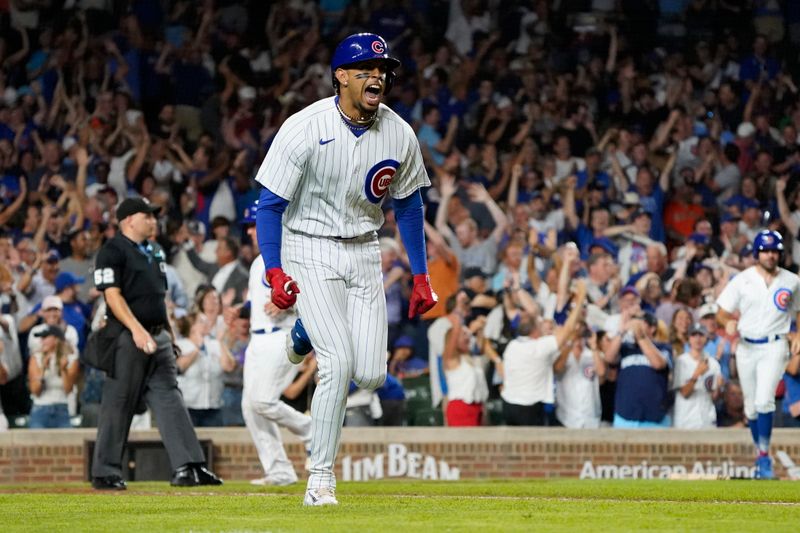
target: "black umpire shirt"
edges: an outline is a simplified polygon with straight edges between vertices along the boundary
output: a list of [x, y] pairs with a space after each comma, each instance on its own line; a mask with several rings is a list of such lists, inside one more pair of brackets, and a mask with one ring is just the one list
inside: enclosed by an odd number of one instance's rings
[[101, 291], [111, 287], [119, 288], [132, 313], [143, 326], [148, 329], [159, 326], [167, 326], [168, 320], [165, 299], [167, 289], [166, 258], [162, 249], [158, 244], [147, 241], [136, 243], [120, 233], [104, 244], [98, 253], [95, 264], [94, 279], [96, 288]]

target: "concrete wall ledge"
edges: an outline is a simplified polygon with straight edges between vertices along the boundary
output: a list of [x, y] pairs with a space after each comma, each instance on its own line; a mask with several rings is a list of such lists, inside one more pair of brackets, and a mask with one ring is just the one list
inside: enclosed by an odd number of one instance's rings
[[[676, 474], [716, 477], [749, 477], [753, 475], [754, 452], [749, 431], [745, 429], [679, 430], [620, 430], [609, 428], [590, 430], [571, 430], [563, 428], [494, 426], [477, 428], [408, 427], [344, 428], [336, 469], [337, 475], [341, 481], [385, 478], [440, 479], [493, 478], [596, 478], [600, 477], [643, 478], [671, 477]], [[86, 442], [95, 440], [95, 429], [43, 430], [16, 430], [0, 433], [0, 483], [85, 481], [87, 476]], [[213, 469], [227, 480], [253, 479], [264, 476], [250, 434], [245, 428], [201, 428], [196, 431], [200, 439], [212, 441]], [[799, 475], [793, 463], [800, 464], [800, 429], [775, 429], [772, 441], [776, 475], [785, 478]], [[302, 443], [288, 432], [283, 432], [285, 447], [298, 475], [303, 476], [306, 456]], [[134, 442], [161, 442], [158, 430], [133, 431], [129, 438]]]
[[[562, 428], [491, 426], [476, 428], [418, 427], [390, 427], [344, 428], [342, 432], [342, 443], [385, 443], [389, 442], [420, 443], [537, 443], [554, 442], [576, 444], [594, 442], [628, 444], [748, 444], [752, 441], [748, 430], [739, 428], [723, 428], [707, 430], [686, 430], [664, 429], [630, 430], [607, 428], [576, 430]], [[85, 440], [95, 440], [96, 429], [34, 430], [16, 429], [0, 433], [0, 447], [82, 445]], [[213, 440], [215, 444], [252, 444], [250, 433], [244, 428], [197, 428], [198, 438]], [[772, 445], [786, 445], [800, 443], [800, 429], [776, 428], [773, 432]], [[161, 440], [157, 429], [131, 431], [130, 439], [136, 441]], [[292, 434], [283, 430], [284, 443], [300, 442]]]

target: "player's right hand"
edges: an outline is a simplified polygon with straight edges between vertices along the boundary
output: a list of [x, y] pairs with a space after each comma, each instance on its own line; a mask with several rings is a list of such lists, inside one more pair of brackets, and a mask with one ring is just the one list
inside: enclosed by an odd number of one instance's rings
[[300, 292], [299, 288], [296, 282], [279, 267], [268, 269], [265, 275], [268, 284], [271, 288], [271, 302], [281, 309], [288, 309], [296, 303], [297, 296]]

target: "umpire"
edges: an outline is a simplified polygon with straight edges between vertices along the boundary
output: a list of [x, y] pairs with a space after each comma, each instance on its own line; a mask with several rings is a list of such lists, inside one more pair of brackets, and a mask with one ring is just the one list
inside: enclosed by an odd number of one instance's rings
[[123, 451], [137, 406], [143, 398], [152, 411], [174, 471], [170, 484], [177, 486], [218, 485], [223, 482], [205, 467], [205, 459], [177, 385], [177, 369], [168, 322], [165, 298], [167, 287], [165, 255], [159, 247], [147, 240], [154, 232], [158, 208], [139, 198], [131, 198], [123, 201], [116, 210], [120, 231], [101, 248], [96, 259], [94, 281], [97, 288], [104, 293], [108, 309], [108, 327], [117, 329], [119, 334], [110, 346], [114, 353], [114, 366], [104, 383], [92, 469], [92, 487], [101, 490], [126, 490], [126, 485], [121, 476]]

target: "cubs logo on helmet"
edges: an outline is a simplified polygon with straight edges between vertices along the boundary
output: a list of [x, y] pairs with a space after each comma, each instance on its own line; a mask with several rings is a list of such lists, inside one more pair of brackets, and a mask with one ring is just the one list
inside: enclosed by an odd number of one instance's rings
[[386, 42], [381, 36], [371, 33], [359, 33], [348, 36], [340, 42], [334, 52], [331, 62], [331, 70], [334, 71], [345, 66], [365, 61], [377, 59], [385, 60], [388, 69], [393, 70], [400, 66], [400, 61], [389, 54]]
[[781, 311], [787, 311], [790, 305], [792, 298], [793, 294], [791, 290], [784, 288], [780, 288], [774, 293], [773, 297], [773, 301], [777, 309]]
[[391, 159], [387, 159], [380, 162], [373, 166], [367, 173], [365, 180], [365, 196], [371, 203], [376, 204], [382, 200], [388, 190], [391, 183], [399, 167], [399, 162]]
[[342, 40], [334, 51], [331, 62], [332, 81], [334, 88], [338, 90], [338, 82], [335, 77], [335, 70], [366, 61], [378, 59], [383, 60], [387, 69], [385, 80], [384, 94], [388, 94], [393, 85], [395, 77], [394, 70], [402, 64], [397, 58], [390, 55], [386, 41], [379, 35], [372, 33], [357, 33], [349, 36]]
[[755, 238], [753, 244], [753, 251], [754, 257], [758, 258], [759, 251], [775, 250], [781, 252], [784, 250], [782, 235], [778, 231], [763, 230]]

